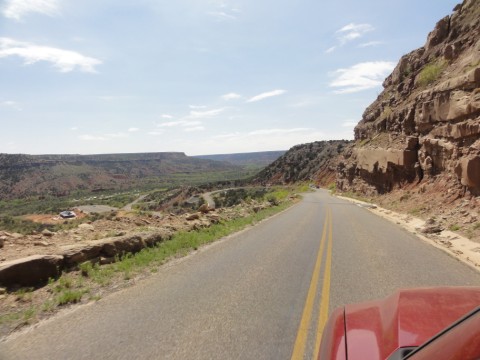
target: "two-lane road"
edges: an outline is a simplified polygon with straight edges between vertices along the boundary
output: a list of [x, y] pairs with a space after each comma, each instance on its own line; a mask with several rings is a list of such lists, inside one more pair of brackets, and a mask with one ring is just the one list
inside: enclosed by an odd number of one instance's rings
[[428, 245], [390, 223], [371, 214], [368, 210], [330, 196], [324, 191], [307, 194], [301, 203], [257, 226], [216, 243], [191, 256], [163, 267], [158, 273], [130, 288], [111, 295], [91, 305], [79, 307], [71, 313], [59, 316], [29, 331], [0, 344], [0, 359], [263, 359], [313, 359], [323, 323], [331, 310], [346, 303], [384, 297], [398, 288], [420, 286], [457, 285], [480, 285], [480, 274], [439, 250]]

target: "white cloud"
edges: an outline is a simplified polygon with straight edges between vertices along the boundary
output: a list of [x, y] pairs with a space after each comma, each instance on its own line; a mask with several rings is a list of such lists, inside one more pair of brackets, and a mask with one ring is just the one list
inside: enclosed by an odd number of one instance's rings
[[58, 0], [7, 0], [2, 12], [5, 17], [17, 20], [21, 20], [22, 17], [29, 13], [38, 13], [49, 16], [55, 16], [59, 14], [59, 4]]
[[187, 127], [198, 126], [202, 124], [202, 122], [198, 121], [194, 121], [178, 120], [180, 121], [175, 121], [162, 123], [157, 125], [157, 127]]
[[361, 38], [365, 34], [374, 30], [373, 26], [369, 24], [359, 24], [351, 23], [346, 25], [340, 29], [335, 32], [335, 37], [337, 38], [338, 44], [327, 49], [324, 53], [331, 53], [337, 49], [354, 40]]
[[329, 48], [324, 52], [327, 53], [331, 53], [337, 49], [337, 46], [333, 46]]
[[185, 128], [185, 131], [188, 132], [204, 131], [205, 129], [205, 127], [203, 126], [195, 126], [197, 127], [193, 127]]
[[98, 136], [87, 134], [83, 135], [80, 135], [78, 138], [85, 141], [106, 141], [107, 139], [106, 137], [102, 136]]
[[78, 131], [79, 128], [75, 126], [73, 127], [71, 127], [70, 130], [73, 131]]
[[381, 85], [385, 77], [394, 69], [395, 65], [394, 62], [378, 61], [376, 62], [366, 62], [357, 64], [347, 68], [339, 69], [332, 73], [335, 78], [328, 86], [339, 89], [334, 91], [336, 94], [351, 93], [370, 89]]
[[189, 119], [194, 119], [209, 118], [217, 116], [225, 110], [225, 108], [217, 108], [219, 109], [214, 109], [203, 111], [190, 111], [189, 115], [186, 117]]
[[268, 98], [281, 95], [287, 92], [287, 91], [282, 89], [279, 89], [259, 94], [247, 100], [247, 102], [255, 102], [263, 100], [267, 98]]
[[342, 45], [346, 43], [361, 37], [366, 33], [374, 30], [373, 26], [369, 24], [360, 24], [350, 23], [337, 31], [336, 33], [339, 40]]
[[128, 129], [128, 132], [137, 132], [141, 129], [134, 127], [132, 127]]
[[207, 12], [207, 15], [214, 17], [218, 21], [229, 21], [236, 20], [238, 16], [241, 12], [240, 8], [234, 4], [232, 4], [232, 1], [216, 0], [212, 1], [214, 9]]
[[96, 72], [95, 67], [103, 62], [97, 59], [85, 56], [77, 52], [44, 46], [40, 46], [24, 42], [17, 41], [9, 38], [0, 38], [0, 58], [11, 56], [18, 56], [24, 60], [24, 64], [29, 65], [33, 64], [39, 61], [45, 61], [50, 63], [61, 72], [69, 72], [78, 68], [80, 71], [94, 73]]
[[239, 94], [235, 93], [231, 92], [233, 93], [228, 93], [221, 96], [222, 99], [226, 101], [231, 100], [239, 99], [243, 97]]
[[192, 109], [204, 109], [208, 107], [205, 105], [189, 105], [189, 108]]
[[166, 114], [162, 114], [161, 117], [165, 119], [173, 119], [174, 117], [172, 115]]
[[215, 17], [216, 19], [220, 21], [225, 20], [236, 20], [237, 18], [237, 17], [231, 14], [227, 13], [223, 11], [211, 11], [213, 12], [208, 12], [208, 15]]
[[119, 133], [114, 133], [106, 134], [105, 137], [108, 138], [112, 139], [117, 138], [127, 138], [128, 136], [129, 135], [121, 132], [117, 132]]
[[18, 111], [20, 111], [22, 110], [19, 103], [15, 101], [8, 100], [6, 101], [0, 102], [0, 107], [6, 107], [14, 109]]
[[380, 41], [369, 41], [371, 42], [362, 43], [357, 46], [360, 48], [371, 47], [378, 46], [384, 44], [384, 42]]

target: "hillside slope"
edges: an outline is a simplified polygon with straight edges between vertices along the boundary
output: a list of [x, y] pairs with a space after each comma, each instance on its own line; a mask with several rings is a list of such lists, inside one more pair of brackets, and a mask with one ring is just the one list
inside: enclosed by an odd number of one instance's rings
[[311, 181], [321, 185], [326, 185], [335, 182], [337, 164], [343, 151], [351, 142], [344, 140], [337, 140], [333, 141], [321, 141], [294, 146], [282, 156], [259, 173], [253, 180], [254, 183], [271, 184], [284, 184], [293, 183], [299, 181]]
[[283, 155], [287, 151], [267, 151], [263, 152], [240, 153], [230, 154], [223, 154], [207, 155], [193, 156], [199, 158], [220, 161], [225, 161], [230, 163], [234, 165], [245, 167], [264, 167], [270, 164]]
[[135, 186], [144, 186], [157, 183], [161, 184], [162, 179], [170, 178], [183, 174], [216, 174], [213, 179], [219, 180], [224, 178], [223, 172], [239, 173], [241, 169], [229, 163], [188, 157], [183, 153], [142, 153], [138, 154], [73, 155], [22, 155], [0, 154], [0, 200], [35, 195], [44, 195], [48, 194], [60, 196], [79, 190], [92, 191], [110, 189], [129, 189]]

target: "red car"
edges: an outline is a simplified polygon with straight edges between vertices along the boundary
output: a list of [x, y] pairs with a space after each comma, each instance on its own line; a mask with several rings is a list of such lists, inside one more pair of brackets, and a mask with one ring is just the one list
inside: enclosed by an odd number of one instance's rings
[[398, 360], [402, 359], [417, 360], [480, 360], [480, 287], [442, 287], [405, 290], [398, 291], [386, 299], [347, 306], [334, 311], [324, 329], [318, 360]]

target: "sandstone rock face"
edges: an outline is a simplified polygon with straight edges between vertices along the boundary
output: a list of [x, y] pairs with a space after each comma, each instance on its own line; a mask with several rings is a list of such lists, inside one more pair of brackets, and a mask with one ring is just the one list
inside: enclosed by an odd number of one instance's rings
[[91, 261], [92, 259], [111, 258], [120, 257], [128, 253], [136, 253], [148, 246], [154, 246], [156, 243], [167, 240], [171, 238], [171, 233], [167, 231], [159, 231], [147, 233], [141, 233], [134, 235], [127, 235], [119, 237], [115, 237], [92, 241], [86, 244], [66, 248], [63, 252], [64, 265], [69, 268], [86, 261]]
[[463, 187], [463, 191], [476, 196], [480, 195], [480, 10], [479, 1], [466, 0], [456, 8], [453, 14], [440, 20], [433, 31], [429, 34], [425, 46], [402, 57], [393, 72], [384, 82], [384, 90], [365, 111], [361, 120], [355, 129], [356, 144], [351, 152], [347, 152], [337, 169], [337, 189], [383, 193], [410, 183], [438, 177], [448, 178], [452, 186]]

